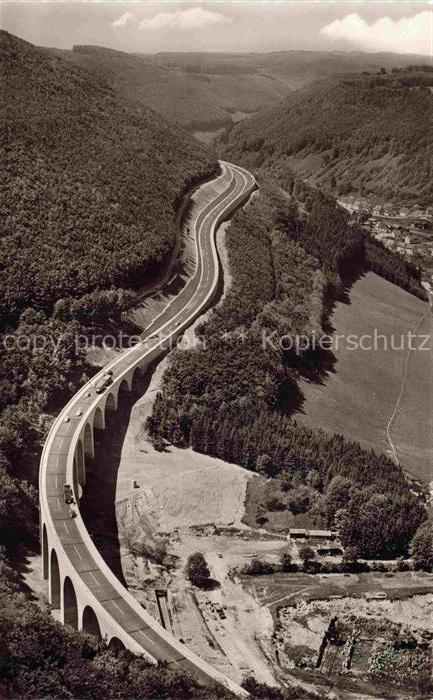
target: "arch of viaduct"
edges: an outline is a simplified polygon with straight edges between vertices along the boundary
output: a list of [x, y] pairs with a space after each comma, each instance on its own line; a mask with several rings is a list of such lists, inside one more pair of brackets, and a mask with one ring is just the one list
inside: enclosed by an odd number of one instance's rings
[[[157, 335], [155, 341], [145, 348], [137, 346], [121, 354], [110, 366], [113, 370], [113, 383], [101, 394], [97, 394], [94, 387], [102, 372], [85, 385], [65, 407], [55, 421], [45, 444], [41, 462], [39, 491], [40, 495], [40, 523], [43, 576], [48, 582], [48, 594], [50, 605], [62, 623], [87, 632], [105, 641], [113, 649], [127, 648], [155, 662], [162, 660], [195, 674], [202, 681], [219, 681], [238, 695], [246, 695], [245, 691], [197, 656], [168, 632], [145, 611], [110, 570], [95, 547], [80, 515], [79, 503], [86, 485], [86, 470], [95, 458], [95, 432], [106, 430], [111, 415], [117, 410], [121, 396], [131, 392], [138, 375], [144, 372], [152, 362], [166, 351]], [[208, 221], [214, 276], [208, 292], [189, 316], [169, 324], [170, 341], [182, 335], [187, 326], [200, 314], [208, 303], [216, 287], [218, 276], [218, 260], [214, 236], [218, 223], [247, 199], [256, 186], [253, 176], [237, 166], [222, 162], [223, 176], [228, 181], [227, 187], [207, 213], [203, 212], [202, 225]], [[74, 503], [66, 504], [64, 496], [64, 485], [72, 486]]]

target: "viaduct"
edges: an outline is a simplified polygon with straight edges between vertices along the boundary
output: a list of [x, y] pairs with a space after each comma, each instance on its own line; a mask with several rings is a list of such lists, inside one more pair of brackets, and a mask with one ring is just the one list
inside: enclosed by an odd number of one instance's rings
[[[41, 547], [43, 564], [43, 576], [48, 582], [49, 603], [61, 622], [105, 640], [112, 649], [126, 648], [156, 663], [162, 660], [180, 670], [192, 672], [202, 683], [219, 682], [238, 695], [247, 695], [240, 687], [201, 659], [167, 631], [138, 603], [107, 566], [92, 541], [80, 513], [80, 500], [86, 485], [86, 465], [95, 458], [94, 431], [104, 431], [109, 414], [117, 409], [119, 398], [123, 392], [130, 392], [139, 373], [145, 372], [149, 365], [163, 353], [208, 306], [217, 285], [219, 265], [215, 242], [215, 232], [218, 224], [247, 199], [256, 186], [253, 176], [242, 168], [220, 161], [222, 174], [218, 179], [224, 190], [197, 213], [193, 224], [197, 253], [196, 269], [193, 276], [169, 306], [155, 319], [138, 344], [123, 353], [77, 392], [54, 421], [42, 453], [39, 481]], [[108, 369], [112, 371], [112, 381], [102, 393], [96, 393], [95, 384], [104, 376]], [[73, 503], [66, 503], [64, 485], [71, 486]]]

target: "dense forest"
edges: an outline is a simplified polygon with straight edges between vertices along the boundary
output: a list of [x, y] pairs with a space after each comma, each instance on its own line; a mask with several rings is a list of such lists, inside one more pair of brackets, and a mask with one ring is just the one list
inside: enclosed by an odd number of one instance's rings
[[3, 194], [0, 207], [1, 228], [0, 245], [0, 314], [3, 321], [16, 322], [21, 311], [28, 307], [49, 310], [63, 297], [78, 297], [96, 290], [140, 287], [168, 256], [174, 244], [175, 232], [174, 214], [183, 192], [202, 177], [216, 172], [217, 162], [189, 136], [151, 111], [131, 102], [124, 101], [97, 77], [2, 31], [0, 35], [1, 71], [8, 85], [0, 110], [0, 126], [2, 153], [1, 185]]
[[403, 69], [394, 68], [389, 72], [384, 68], [377, 74], [364, 73], [334, 77], [307, 86], [293, 93], [278, 105], [232, 127], [219, 137], [221, 149], [225, 156], [248, 167], [267, 171], [288, 167], [293, 168], [299, 175], [335, 194], [359, 193], [367, 195], [371, 193], [385, 198], [430, 203], [433, 195], [429, 160], [426, 156], [432, 149], [431, 131], [425, 127], [430, 122], [433, 79], [431, 67], [410, 66]]
[[368, 451], [338, 435], [332, 436], [300, 426], [284, 409], [284, 397], [296, 397], [297, 370], [304, 364], [320, 374], [323, 360], [316, 351], [303, 354], [292, 347], [264, 340], [271, 333], [287, 336], [321, 334], [330, 301], [343, 291], [346, 278], [368, 264], [363, 230], [351, 231], [345, 212], [340, 212], [331, 199], [308, 189], [308, 198], [302, 193], [296, 204], [270, 186], [265, 186], [246, 210], [236, 213], [226, 235], [232, 283], [223, 301], [198, 330], [202, 341], [194, 350], [176, 350], [172, 356], [147, 426], [158, 449], [163, 449], [165, 439], [179, 446], [191, 446], [196, 450], [240, 465], [269, 477], [280, 477], [291, 491], [291, 509], [293, 513], [308, 512], [317, 526], [338, 527], [345, 546], [356, 547], [360, 556], [371, 558], [407, 555], [411, 539], [426, 516], [425, 509], [411, 492], [400, 468], [387, 458]]

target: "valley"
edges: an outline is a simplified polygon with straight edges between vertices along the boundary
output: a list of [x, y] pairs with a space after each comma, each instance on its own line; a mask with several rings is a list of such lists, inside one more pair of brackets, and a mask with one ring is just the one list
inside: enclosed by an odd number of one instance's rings
[[151, 55], [143, 53], [133, 54], [97, 46], [77, 45], [71, 50], [48, 50], [71, 64], [88, 70], [115, 88], [126, 98], [161, 113], [166, 119], [172, 120], [193, 131], [213, 133], [239, 121], [240, 115], [249, 115], [278, 103], [289, 94], [318, 80], [337, 73], [351, 73], [364, 70], [375, 74], [383, 65], [390, 70], [397, 65], [419, 64], [422, 60], [418, 56], [397, 57], [390, 54], [370, 55], [341, 53], [331, 56], [327, 53], [296, 51], [242, 54], [167, 52]]
[[[0, 61], [5, 80], [0, 115], [1, 170], [0, 293], [0, 697], [62, 697], [111, 700], [122, 697], [190, 700], [356, 700], [427, 700], [433, 692], [430, 670], [433, 651], [432, 405], [433, 401], [430, 133], [424, 126], [430, 115], [433, 85], [425, 38], [414, 45], [426, 12], [405, 18], [390, 6], [385, 24], [361, 5], [346, 17], [339, 4], [245, 4], [151, 5], [40, 3], [2, 7]], [[370, 46], [346, 38], [349, 30], [377, 37]], [[381, 38], [400, 27], [401, 46]]]

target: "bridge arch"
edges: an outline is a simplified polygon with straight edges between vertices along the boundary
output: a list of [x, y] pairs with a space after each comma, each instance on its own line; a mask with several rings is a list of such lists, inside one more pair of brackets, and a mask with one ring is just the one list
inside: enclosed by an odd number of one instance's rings
[[46, 580], [49, 578], [49, 556], [48, 543], [47, 532], [45, 522], [42, 527], [42, 552], [43, 574], [43, 579]]
[[84, 454], [89, 457], [93, 459], [94, 457], [94, 443], [92, 426], [88, 423], [86, 423], [84, 431], [83, 441], [84, 449]]
[[129, 394], [131, 390], [130, 385], [127, 379], [125, 377], [120, 384], [119, 388], [118, 397], [122, 396], [122, 394]]
[[52, 609], [60, 609], [61, 605], [61, 592], [60, 573], [57, 555], [54, 549], [52, 549], [50, 559], [50, 578], [49, 582], [50, 592], [50, 601]]
[[64, 580], [63, 591], [63, 620], [64, 624], [68, 624], [78, 630], [78, 610], [77, 599], [74, 586], [70, 578], [67, 575]]
[[132, 374], [131, 381], [131, 391], [134, 387], [134, 386], [142, 374], [142, 370], [140, 366], [138, 365], [137, 365], [134, 370]]
[[73, 486], [75, 497], [77, 502], [81, 498], [86, 480], [86, 474], [84, 454], [83, 445], [80, 439], [78, 440], [73, 462]]
[[105, 424], [104, 415], [102, 411], [98, 406], [95, 411], [94, 418], [94, 428], [101, 430], [105, 429]]
[[83, 609], [82, 622], [82, 630], [94, 636], [99, 640], [103, 639], [102, 638], [101, 631], [97, 617], [93, 609], [88, 605]]
[[109, 649], [115, 652], [121, 651], [126, 649], [126, 648], [122, 641], [118, 638], [114, 636], [110, 640], [109, 644], [108, 645]]
[[[76, 474], [76, 479], [78, 483], [83, 487], [86, 481], [86, 476], [84, 455], [83, 442], [79, 439], [77, 443], [76, 451], [74, 457], [76, 468], [74, 471], [74, 477]], [[78, 491], [77, 489], [76, 493], [77, 499], [79, 496]]]
[[116, 397], [110, 392], [107, 397], [105, 405], [105, 415], [104, 413], [105, 420], [105, 424], [108, 422], [109, 418], [109, 413], [117, 410], [117, 404]]

